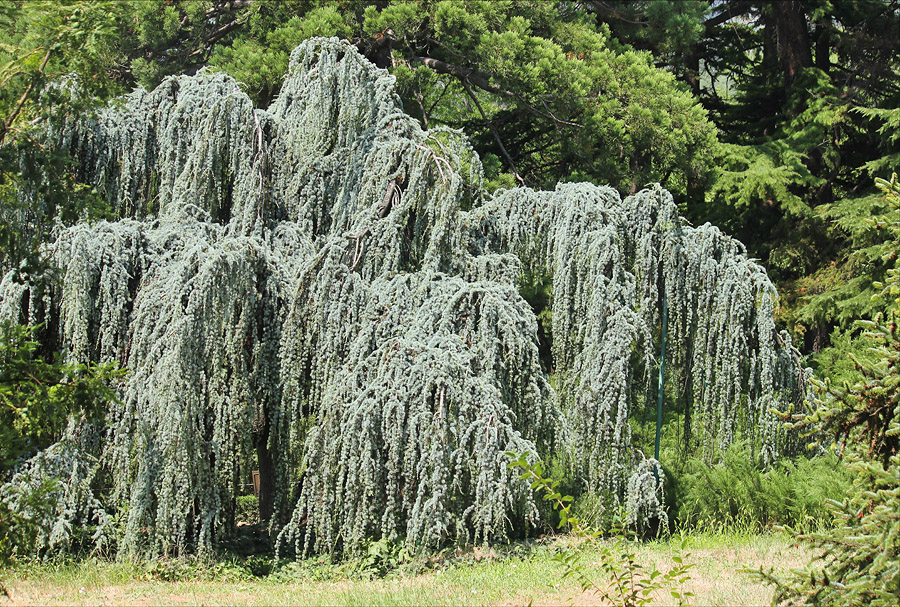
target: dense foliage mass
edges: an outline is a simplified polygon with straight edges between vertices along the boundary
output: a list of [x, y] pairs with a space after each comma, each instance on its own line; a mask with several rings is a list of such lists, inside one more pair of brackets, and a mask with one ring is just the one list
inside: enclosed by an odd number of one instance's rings
[[[61, 88], [48, 89], [46, 85], [61, 71], [78, 73], [92, 84], [91, 90], [101, 94], [110, 81], [96, 76], [98, 50], [108, 44], [113, 19], [96, 4], [32, 2], [27, 13], [19, 2], [0, 4], [0, 30], [4, 31], [0, 57], [0, 274], [16, 273], [21, 282], [49, 270], [49, 253], [44, 246], [58, 221], [70, 222], [103, 213], [104, 203], [69, 174], [65, 153], [35, 136], [39, 130], [73, 112], [83, 111], [92, 98], [73, 99]], [[61, 440], [73, 419], [82, 424], [102, 420], [105, 403], [115, 397], [111, 384], [120, 375], [114, 364], [66, 363], [55, 356], [46, 328], [22, 326], [4, 321], [0, 323], [0, 478], [5, 483], [18, 465], [38, 452]], [[29, 482], [25, 494], [6, 487], [0, 500], [0, 568], [7, 567], [14, 555], [25, 553], [43, 544], [50, 530], [42, 527], [42, 515], [66, 505], [55, 477], [72, 472], [65, 468], [50, 477]], [[33, 300], [41, 299], [44, 294], [34, 287], [29, 294]], [[18, 317], [18, 311], [3, 311], [0, 318]], [[62, 516], [62, 527], [71, 517]], [[86, 460], [80, 465], [92, 467]]]
[[208, 63], [236, 78], [258, 106], [266, 107], [280, 90], [291, 49], [310, 36], [337, 36], [351, 43], [372, 62], [394, 74], [404, 109], [426, 128], [440, 125], [464, 129], [483, 158], [489, 183], [552, 188], [558, 180], [591, 181], [634, 193], [646, 183], [658, 182], [680, 196], [700, 188], [709, 174], [715, 129], [689, 92], [678, 86], [670, 72], [653, 67], [650, 55], [621, 47], [587, 10], [572, 3], [529, 0], [474, 2], [449, 1], [346, 3], [301, 0], [285, 2], [133, 2], [124, 11], [133, 18], [129, 39], [142, 41], [136, 49], [126, 42], [122, 59], [133, 79], [149, 87], [157, 85], [162, 77]]
[[767, 267], [787, 297], [781, 314], [806, 351], [819, 351], [830, 343], [833, 328], [846, 329], [858, 315], [872, 316], [867, 284], [882, 277], [884, 267], [870, 247], [880, 243], [859, 219], [882, 210], [872, 177], [888, 178], [898, 161], [896, 129], [881, 130], [886, 121], [897, 123], [900, 4], [895, 0], [824, 2], [816, 0], [624, 0], [463, 2], [459, 0], [381, 0], [363, 4], [326, 0], [287, 0], [277, 3], [248, 0], [142, 0], [122, 5], [122, 37], [114, 70], [123, 81], [155, 86], [162, 77], [213, 64], [238, 79], [258, 105], [265, 107], [278, 91], [292, 47], [313, 35], [338, 36], [353, 43], [367, 58], [396, 75], [403, 107], [426, 127], [439, 124], [464, 129], [484, 160], [489, 184], [511, 184], [518, 174], [528, 185], [552, 188], [557, 181], [590, 181], [628, 190], [656, 180], [671, 191], [693, 222], [711, 221], [742, 241]]
[[880, 228], [889, 231], [895, 245], [884, 258], [889, 267], [886, 284], [877, 284], [882, 312], [874, 320], [860, 322], [869, 357], [855, 357], [858, 377], [855, 383], [833, 384], [829, 382], [821, 384], [817, 406], [812, 415], [798, 419], [799, 425], [826, 432], [825, 436], [838, 436], [854, 481], [846, 499], [829, 503], [835, 526], [803, 538], [816, 550], [816, 557], [805, 569], [782, 578], [762, 569], [760, 576], [776, 586], [776, 600], [786, 603], [829, 605], [896, 605], [900, 599], [900, 433], [900, 336], [897, 325], [900, 314], [900, 270], [897, 263], [897, 240], [900, 235], [900, 185], [895, 174], [890, 182], [881, 179], [878, 186], [885, 192], [889, 213]]
[[[71, 361], [121, 361], [131, 372], [104, 425], [73, 423], [61, 440], [31, 459], [4, 488], [12, 509], [35, 478], [63, 476], [65, 502], [47, 519], [44, 548], [66, 547], [75, 520], [94, 524], [94, 543], [114, 541], [121, 550], [155, 554], [209, 549], [233, 521], [236, 490], [255, 458], [261, 473], [261, 512], [285, 552], [352, 550], [379, 536], [428, 548], [448, 540], [483, 541], [521, 533], [539, 514], [529, 488], [506, 469], [507, 452], [561, 453], [584, 484], [646, 518], [662, 516], [659, 464], [643, 458], [630, 428], [647, 410], [664, 308], [669, 316], [667, 361], [678, 377], [680, 401], [690, 410], [690, 437], [710, 458], [740, 436], [750, 440], [760, 461], [770, 461], [792, 445], [771, 410], [799, 406], [805, 377], [773, 320], [775, 288], [740, 244], [708, 225], [693, 228], [680, 218], [671, 195], [655, 186], [622, 200], [613, 189], [565, 183], [548, 193], [521, 187], [485, 197], [480, 159], [458, 133], [440, 128], [426, 130], [404, 112], [392, 77], [337, 40], [314, 39], [295, 49], [281, 93], [267, 110], [257, 109], [232, 78], [207, 72], [167, 79], [151, 92], [139, 90], [86, 120], [71, 120], [46, 130], [47, 143], [73, 153], [77, 180], [90, 183], [121, 219], [62, 227], [49, 250], [62, 276], [59, 287], [48, 274], [25, 281], [11, 268], [0, 281], [0, 310], [14, 322], [46, 320]], [[548, 286], [549, 303], [530, 305], [519, 293], [536, 284]], [[541, 354], [541, 339], [549, 341], [550, 357]]]
[[[878, 251], [883, 242], [861, 219], [885, 211], [872, 185], [873, 177], [888, 178], [898, 161], [897, 123], [900, 4], [897, 0], [847, 2], [746, 0], [597, 0], [549, 2], [542, 0], [374, 0], [364, 3], [335, 0], [143, 0], [55, 2], [13, 0], [0, 9], [0, 29], [25, 52], [25, 68], [0, 90], [0, 105], [14, 106], [22, 90], [51, 75], [77, 70], [96, 93], [130, 89], [137, 83], [153, 89], [166, 75], [191, 74], [209, 64], [236, 78], [257, 107], [267, 107], [280, 89], [292, 48], [312, 36], [337, 36], [351, 43], [372, 62], [395, 75], [403, 108], [426, 128], [441, 125], [463, 130], [482, 159], [488, 189], [519, 184], [552, 189], [558, 181], [588, 181], [632, 192], [654, 180], [668, 189], [691, 222], [711, 222], [742, 241], [767, 268], [784, 296], [779, 314], [805, 354], [835, 346], [813, 363], [826, 375], [843, 359], [856, 332], [853, 319], [875, 315], [869, 283], [883, 279], [885, 268]], [[59, 171], [43, 186], [72, 193], [72, 183]], [[60, 216], [73, 209], [58, 197]], [[0, 47], [2, 61], [17, 54]]]

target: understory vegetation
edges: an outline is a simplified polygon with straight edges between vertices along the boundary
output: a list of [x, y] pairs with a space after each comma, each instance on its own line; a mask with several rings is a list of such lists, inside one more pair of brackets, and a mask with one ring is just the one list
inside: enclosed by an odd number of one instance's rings
[[712, 465], [696, 460], [689, 463], [673, 488], [676, 520], [686, 528], [696, 529], [732, 527], [764, 531], [783, 526], [803, 533], [817, 530], [827, 523], [830, 516], [828, 501], [842, 499], [851, 487], [851, 474], [833, 453], [825, 453], [817, 457], [785, 460], [766, 468], [754, 464], [745, 446], [734, 444], [724, 455], [721, 462]]

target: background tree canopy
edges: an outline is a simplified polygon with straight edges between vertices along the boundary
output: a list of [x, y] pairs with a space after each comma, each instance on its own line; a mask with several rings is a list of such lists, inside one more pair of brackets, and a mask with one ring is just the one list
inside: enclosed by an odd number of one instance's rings
[[611, 184], [627, 194], [654, 180], [670, 190], [691, 221], [711, 221], [742, 240], [767, 266], [784, 294], [781, 316], [807, 353], [830, 345], [832, 329], [848, 330], [854, 317], [873, 313], [866, 285], [884, 274], [877, 247], [884, 239], [861, 225], [859, 218], [886, 210], [873, 187], [873, 177], [888, 178], [897, 161], [898, 35], [900, 9], [896, 0], [771, 2], [743, 0], [717, 2], [661, 0], [558, 2], [492, 2], [422, 1], [341, 2], [155, 1], [122, 5], [120, 22], [122, 34], [113, 74], [122, 82], [155, 86], [163, 76], [213, 65], [236, 78], [260, 108], [277, 94], [291, 48], [312, 35], [338, 36], [352, 42], [367, 58], [395, 74], [405, 110], [425, 126], [444, 125], [465, 130], [484, 162], [488, 188], [521, 184], [549, 187], [562, 180]]
[[[547, 187], [561, 180], [586, 180], [612, 184], [630, 193], [653, 180], [682, 195], [701, 186], [708, 172], [715, 134], [702, 109], [668, 72], [653, 68], [649, 54], [620, 48], [590, 14], [573, 5], [542, 2], [401, 2], [371, 4], [310, 2], [282, 3], [209, 3], [205, 11], [196, 3], [136, 3], [136, 40], [153, 40], [164, 48], [135, 58], [130, 65], [135, 80], [152, 87], [162, 75], [184, 71], [186, 58], [194, 58], [195, 66], [206, 60], [239, 80], [258, 106], [267, 106], [280, 88], [289, 52], [301, 41], [313, 35], [335, 35], [352, 41], [369, 60], [395, 74], [405, 109], [426, 127], [440, 125], [466, 130], [485, 159], [488, 179], [507, 186], [524, 184]], [[190, 31], [190, 42], [174, 37], [186, 35], [175, 23], [198, 23], [198, 15], [216, 15], [214, 34], [206, 24]], [[212, 38], [232, 31], [230, 42], [210, 46]], [[170, 22], [173, 34], [159, 40]]]

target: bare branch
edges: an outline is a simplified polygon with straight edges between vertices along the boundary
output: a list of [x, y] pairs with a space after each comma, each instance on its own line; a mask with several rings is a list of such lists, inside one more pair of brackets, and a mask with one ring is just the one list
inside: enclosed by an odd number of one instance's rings
[[416, 63], [420, 63], [439, 73], [451, 75], [468, 82], [486, 91], [498, 94], [504, 94], [510, 96], [515, 96], [512, 92], [503, 90], [500, 87], [489, 82], [487, 78], [479, 74], [472, 69], [445, 62], [441, 60], [429, 57], [411, 57], [410, 61]]
[[752, 7], [751, 2], [738, 2], [736, 3], [728, 4], [722, 12], [706, 20], [703, 25], [707, 33], [717, 26], [722, 24], [739, 15], [748, 12]]
[[[2, 145], [6, 135], [15, 120], [23, 108], [28, 96], [34, 88], [34, 79], [26, 87], [19, 99], [15, 108], [13, 111], [0, 127], [0, 145]], [[52, 48], [48, 48], [45, 53], [43, 60], [38, 70], [38, 74], [43, 74], [52, 52]]]
[[501, 152], [507, 161], [516, 179], [524, 185], [525, 181], [518, 172], [516, 168], [513, 160], [507, 151], [491, 121], [489, 120], [476, 97], [464, 79], [463, 78], [462, 83], [465, 90], [476, 106], [480, 113], [486, 125], [492, 134]]
[[204, 37], [202, 45], [190, 53], [189, 57], [194, 57], [202, 54], [208, 51], [211, 46], [228, 34], [244, 25], [249, 18], [249, 14], [247, 14], [236, 18], [232, 21], [218, 28], [205, 37]]
[[503, 88], [490, 82], [488, 78], [473, 69], [453, 64], [437, 59], [429, 57], [414, 56], [408, 59], [412, 63], [420, 63], [439, 73], [451, 75], [461, 80], [488, 92], [514, 98], [532, 113], [566, 126], [583, 127], [578, 123], [560, 119], [551, 113], [544, 112], [539, 110], [529, 103], [520, 95], [512, 91]]

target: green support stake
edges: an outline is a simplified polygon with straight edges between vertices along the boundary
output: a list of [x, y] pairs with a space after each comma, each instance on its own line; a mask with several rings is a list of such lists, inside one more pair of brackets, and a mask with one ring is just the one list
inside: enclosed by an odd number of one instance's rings
[[660, 452], [660, 444], [662, 420], [664, 385], [665, 354], [666, 346], [667, 322], [667, 306], [665, 289], [663, 290], [662, 299], [662, 320], [661, 343], [661, 348], [659, 369], [657, 419], [655, 445], [655, 459], [659, 462]]

